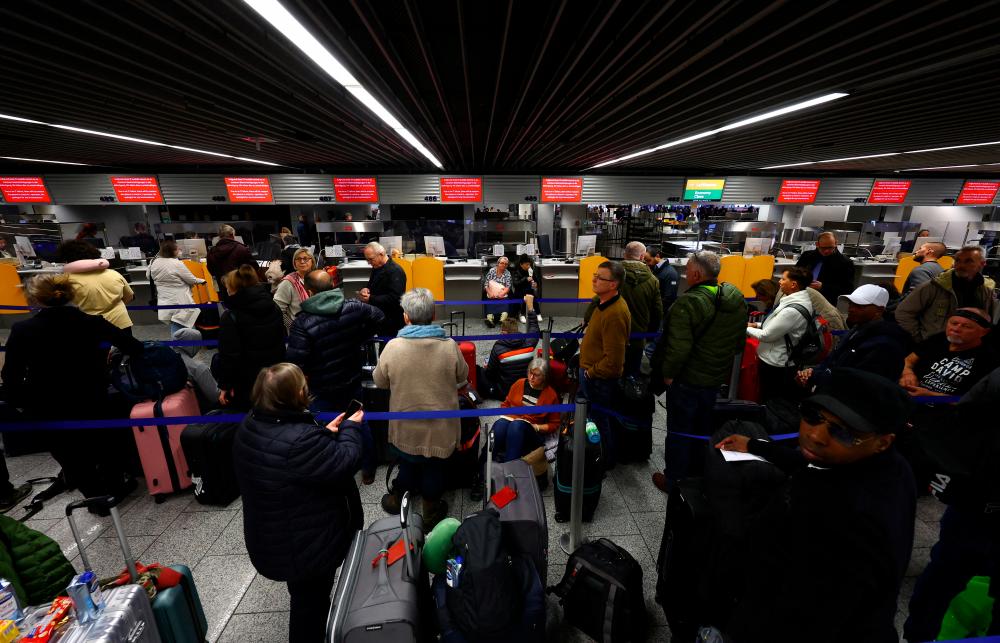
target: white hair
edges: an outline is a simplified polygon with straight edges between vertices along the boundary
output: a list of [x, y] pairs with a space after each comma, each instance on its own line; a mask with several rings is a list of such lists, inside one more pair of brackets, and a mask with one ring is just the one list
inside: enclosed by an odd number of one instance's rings
[[369, 249], [374, 251], [378, 255], [386, 255], [386, 249], [379, 242], [373, 241], [368, 243], [365, 247], [365, 249]]
[[433, 321], [434, 315], [434, 297], [430, 290], [423, 288], [415, 288], [403, 294], [400, 304], [404, 312], [412, 325], [428, 325]]

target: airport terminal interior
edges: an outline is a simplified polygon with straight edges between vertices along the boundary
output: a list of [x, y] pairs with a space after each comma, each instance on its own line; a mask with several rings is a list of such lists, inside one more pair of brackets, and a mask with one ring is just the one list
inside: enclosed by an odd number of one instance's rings
[[[941, 3], [628, 2], [414, 2], [406, 0], [118, 0], [90, 4], [25, 0], [0, 7], [4, 91], [0, 111], [0, 423], [8, 482], [0, 481], [0, 641], [508, 641], [917, 642], [1000, 637], [1000, 447], [995, 400], [1000, 391], [1000, 82], [1000, 2]], [[165, 567], [109, 585], [125, 568], [121, 534], [134, 561]], [[520, 416], [501, 406], [553, 408]]]

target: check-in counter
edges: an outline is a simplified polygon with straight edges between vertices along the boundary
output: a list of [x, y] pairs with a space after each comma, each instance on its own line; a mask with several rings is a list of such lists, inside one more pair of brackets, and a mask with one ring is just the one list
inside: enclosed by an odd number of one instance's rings
[[[538, 265], [541, 281], [536, 280], [540, 285], [540, 298], [574, 299], [579, 298], [579, 262], [566, 263], [564, 259], [542, 259]], [[542, 303], [541, 307], [543, 316], [562, 316], [581, 317], [586, 309], [587, 304], [576, 304]], [[584, 276], [589, 281], [590, 275]]]
[[854, 259], [855, 277], [855, 286], [859, 286], [865, 284], [890, 284], [894, 281], [899, 263], [896, 261], [881, 262], [868, 260], [860, 260]]

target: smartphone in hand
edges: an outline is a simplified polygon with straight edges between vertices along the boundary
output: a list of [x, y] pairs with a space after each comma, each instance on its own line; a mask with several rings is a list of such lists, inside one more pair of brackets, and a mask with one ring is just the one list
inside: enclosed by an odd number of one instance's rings
[[348, 420], [358, 412], [363, 409], [363, 404], [359, 401], [353, 398], [348, 405], [347, 409], [345, 410], [344, 417]]

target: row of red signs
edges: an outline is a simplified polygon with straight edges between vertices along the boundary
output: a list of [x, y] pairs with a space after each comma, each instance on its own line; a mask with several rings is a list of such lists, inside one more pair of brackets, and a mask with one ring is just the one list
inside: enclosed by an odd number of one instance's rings
[[[111, 176], [111, 182], [119, 203], [163, 203], [163, 198], [155, 176]], [[42, 177], [22, 176], [0, 177], [0, 192], [7, 203], [51, 203], [51, 198]], [[224, 177], [229, 201], [235, 203], [268, 203], [274, 201], [269, 177]], [[439, 177], [440, 201], [447, 203], [481, 202], [483, 198], [482, 177]], [[376, 177], [335, 177], [333, 181], [336, 202], [379, 202]], [[583, 178], [556, 178], [544, 177], [541, 186], [541, 202], [562, 203], [582, 201]], [[777, 200], [778, 204], [810, 204], [815, 202], [821, 181], [809, 179], [791, 179], [782, 181]], [[903, 204], [912, 184], [910, 180], [879, 180], [874, 181], [868, 200], [868, 204]], [[991, 205], [1000, 189], [1000, 181], [967, 180], [957, 199], [957, 205]]]

